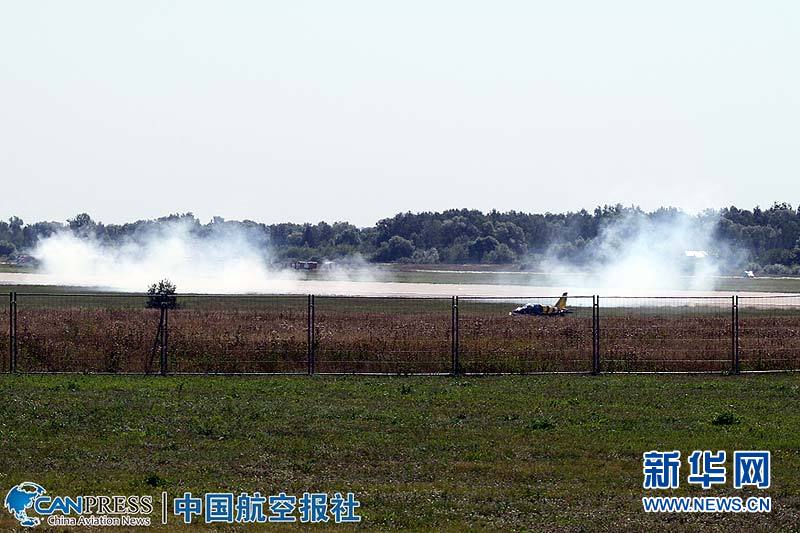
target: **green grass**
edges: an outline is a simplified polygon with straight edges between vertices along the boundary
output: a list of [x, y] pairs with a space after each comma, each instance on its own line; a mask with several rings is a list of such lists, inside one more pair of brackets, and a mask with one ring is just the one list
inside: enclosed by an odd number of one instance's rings
[[[382, 265], [388, 279], [392, 281], [422, 283], [475, 284], [497, 284], [527, 286], [553, 286], [555, 295], [565, 287], [591, 287], [594, 282], [587, 278], [587, 274], [575, 273], [571, 274], [554, 272], [550, 273], [515, 271], [515, 266], [509, 265]], [[749, 278], [729, 276], [714, 278], [713, 290], [737, 292], [771, 292], [800, 293], [800, 277], [767, 277]], [[686, 287], [670, 287], [674, 289], [691, 289], [691, 278], [685, 277]], [[488, 267], [503, 273], [487, 271]]]
[[31, 266], [27, 266], [19, 265], [4, 263], [0, 263], [0, 273], [31, 273], [35, 272], [35, 268]]
[[738, 292], [769, 292], [792, 293], [800, 293], [800, 277], [789, 278], [787, 277], [761, 277], [753, 279], [737, 278], [721, 278], [716, 280], [715, 290]]
[[[567, 287], [587, 287], [591, 289], [594, 282], [587, 278], [587, 274], [575, 273], [571, 274], [518, 271], [511, 265], [435, 265], [383, 264], [375, 266], [378, 279], [390, 282], [400, 282], [404, 283], [513, 285], [519, 286], [521, 295], [525, 296], [525, 287], [553, 287], [552, 297], [556, 297]], [[714, 279], [714, 290], [737, 292], [767, 292], [800, 293], [800, 277], [760, 277], [756, 278], [718, 277]], [[34, 285], [9, 285], [0, 285], [0, 293], [15, 291], [19, 292], [74, 293], [104, 292], [108, 290], [101, 287], [77, 287]], [[337, 273], [317, 272], [297, 272], [300, 279], [337, 279]], [[8, 265], [0, 265], [0, 272], [17, 272], [36, 273], [31, 267], [20, 267]], [[670, 287], [677, 290], [691, 288], [690, 278], [686, 277], [684, 287]], [[656, 294], [661, 291], [653, 290]]]
[[[647, 528], [686, 530], [794, 529], [800, 525], [800, 408], [800, 375], [722, 376], [551, 376], [484, 378], [380, 378], [284, 377], [265, 379], [219, 378], [143, 378], [87, 376], [0, 376], [0, 441], [0, 491], [26, 479], [44, 485], [51, 494], [149, 494], [215, 491], [259, 491], [263, 493], [352, 490], [361, 497], [364, 527], [375, 530], [398, 528], [431, 529], [637, 530]], [[652, 516], [641, 512], [642, 482], [641, 453], [651, 450], [681, 450], [684, 456], [695, 449], [767, 449], [773, 451], [772, 488], [760, 492], [773, 498], [773, 514], [762, 516]], [[685, 466], [678, 494], [701, 494], [702, 490], [685, 488]], [[704, 494], [742, 494], [728, 486]], [[14, 527], [12, 517], [3, 511], [0, 527]]]
[[[108, 292], [107, 289], [96, 287], [82, 287], [59, 285], [28, 285], [0, 284], [0, 295], [7, 298], [8, 293], [15, 292], [29, 294], [83, 294]], [[142, 292], [146, 292], [143, 288]]]

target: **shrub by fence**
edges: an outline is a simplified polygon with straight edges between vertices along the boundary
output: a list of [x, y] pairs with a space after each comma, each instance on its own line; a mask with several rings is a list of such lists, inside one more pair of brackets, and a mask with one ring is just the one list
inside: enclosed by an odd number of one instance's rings
[[10, 293], [6, 311], [0, 315], [3, 372], [34, 372], [284, 374], [328, 373], [455, 374], [563, 372], [727, 372], [800, 369], [800, 295], [776, 297], [659, 298], [569, 297], [571, 313], [564, 316], [509, 316], [509, 311], [523, 302], [550, 304], [557, 298], [368, 297], [233, 295], [179, 295], [174, 308], [148, 309], [146, 295], [107, 293], [77, 294]]

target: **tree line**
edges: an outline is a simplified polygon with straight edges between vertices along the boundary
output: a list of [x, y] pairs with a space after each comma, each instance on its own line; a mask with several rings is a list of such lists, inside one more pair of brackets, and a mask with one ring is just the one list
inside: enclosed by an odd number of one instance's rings
[[15, 215], [0, 224], [0, 257], [12, 259], [33, 249], [39, 239], [64, 231], [112, 245], [143, 238], [150, 233], [178, 223], [191, 235], [201, 238], [235, 232], [266, 251], [276, 261], [334, 259], [359, 255], [373, 262], [534, 264], [546, 255], [579, 267], [592, 260], [592, 251], [603, 231], [624, 220], [709, 228], [712, 254], [725, 258], [733, 270], [743, 268], [774, 274], [800, 274], [800, 211], [787, 203], [777, 203], [767, 209], [755, 208], [750, 210], [731, 207], [691, 215], [674, 208], [662, 208], [649, 212], [620, 205], [598, 207], [591, 212], [584, 210], [563, 213], [485, 212], [466, 209], [453, 209], [440, 212], [402, 213], [379, 221], [372, 227], [359, 228], [347, 222], [292, 223], [264, 224], [249, 220], [231, 221], [216, 217], [204, 224], [191, 213], [169, 215], [165, 217], [122, 224], [103, 224], [82, 213], [64, 222], [38, 222], [27, 224]]

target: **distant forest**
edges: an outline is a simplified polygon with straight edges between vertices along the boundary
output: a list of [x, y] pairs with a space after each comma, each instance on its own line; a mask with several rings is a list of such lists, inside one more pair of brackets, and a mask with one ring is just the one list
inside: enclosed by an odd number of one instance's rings
[[587, 252], [605, 229], [620, 221], [636, 220], [710, 229], [711, 254], [724, 258], [731, 269], [749, 269], [768, 274], [800, 274], [800, 210], [786, 203], [777, 203], [768, 209], [756, 208], [749, 210], [732, 207], [690, 215], [673, 208], [663, 208], [647, 213], [636, 207], [610, 206], [598, 207], [593, 211], [536, 214], [512, 211], [506, 212], [459, 209], [441, 212], [403, 213], [379, 221], [373, 227], [359, 228], [347, 222], [306, 224], [284, 223], [268, 225], [252, 221], [227, 221], [217, 216], [205, 225], [190, 213], [117, 225], [97, 223], [85, 212], [65, 222], [39, 222], [26, 224], [16, 216], [0, 223], [0, 257], [12, 260], [32, 250], [39, 239], [63, 230], [107, 244], [117, 244], [136, 239], [175, 223], [185, 224], [191, 234], [200, 238], [214, 235], [223, 236], [232, 231], [265, 250], [274, 261], [334, 259], [357, 255], [374, 262], [444, 263], [484, 263], [533, 265], [546, 255], [579, 266], [591, 260]]

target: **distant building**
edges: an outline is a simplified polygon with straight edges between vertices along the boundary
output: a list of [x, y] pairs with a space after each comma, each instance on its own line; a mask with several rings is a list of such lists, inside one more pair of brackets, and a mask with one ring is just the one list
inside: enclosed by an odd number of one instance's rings
[[314, 261], [294, 261], [292, 264], [292, 268], [299, 270], [316, 270], [318, 267], [318, 262]]
[[38, 266], [38, 260], [32, 256], [25, 254], [17, 254], [14, 260], [14, 264], [21, 266]]
[[686, 257], [698, 258], [699, 259], [705, 258], [708, 256], [708, 252], [704, 250], [687, 250], [684, 252]]
[[743, 273], [743, 277], [748, 278], [755, 278], [754, 272], [751, 270], [745, 270]]

